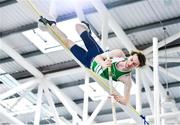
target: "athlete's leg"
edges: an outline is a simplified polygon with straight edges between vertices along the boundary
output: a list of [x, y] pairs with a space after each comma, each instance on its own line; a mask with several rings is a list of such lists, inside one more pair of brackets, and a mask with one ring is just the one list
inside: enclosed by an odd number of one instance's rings
[[79, 46], [74, 43], [73, 41], [69, 40], [65, 34], [55, 26], [52, 28], [55, 29], [57, 33], [61, 35], [64, 43], [66, 47], [70, 49], [70, 50], [73, 54], [84, 66], [88, 67], [88, 61], [86, 57], [87, 57], [87, 53], [86, 50], [85, 50]]
[[69, 40], [65, 34], [55, 26], [54, 25], [54, 29], [55, 29], [57, 33], [61, 35], [63, 39], [63, 41], [66, 47], [70, 49], [70, 50], [73, 54], [83, 65], [87, 67], [88, 63], [87, 65], [87, 61], [86, 57], [87, 53], [86, 50], [85, 50], [79, 46], [74, 43], [73, 41]]
[[[48, 19], [42, 18], [44, 19], [38, 21], [41, 21], [39, 22], [43, 24], [48, 23], [53, 29], [61, 38], [61, 42], [63, 42], [63, 43], [66, 47], [70, 49], [70, 50], [77, 59], [83, 64], [87, 67], [90, 67], [90, 64], [91, 58], [87, 52], [82, 48], [74, 44], [74, 42], [73, 42], [67, 38], [67, 37], [60, 29], [56, 27], [55, 23], [52, 21], [46, 20]], [[80, 30], [82, 30], [83, 33], [83, 29], [85, 32], [86, 28], [85, 25], [79, 29], [79, 33], [81, 32]], [[55, 36], [54, 38], [58, 41], [60, 40]], [[55, 35], [53, 34], [52, 34], [53, 36]]]
[[89, 31], [88, 27], [84, 24], [80, 23], [82, 24], [76, 24], [76, 30], [82, 39], [88, 51], [91, 51], [93, 49], [94, 52], [95, 50], [96, 48], [96, 52], [101, 53], [103, 53], [103, 50], [101, 48], [90, 34]]

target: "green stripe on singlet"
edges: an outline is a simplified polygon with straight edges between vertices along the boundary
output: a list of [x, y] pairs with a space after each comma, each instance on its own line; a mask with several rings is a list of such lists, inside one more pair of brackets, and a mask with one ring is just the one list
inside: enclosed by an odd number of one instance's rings
[[[93, 70], [92, 71], [104, 78], [108, 80], [109, 79], [108, 68], [105, 68], [105, 69], [99, 64], [94, 60], [93, 61], [91, 64], [91, 67], [89, 67]], [[111, 66], [112, 75], [112, 79], [115, 81], [119, 81], [117, 80], [122, 76], [130, 73], [130, 71], [126, 71], [125, 73], [125, 71], [121, 71], [116, 68], [116, 66], [117, 62], [113, 62]]]

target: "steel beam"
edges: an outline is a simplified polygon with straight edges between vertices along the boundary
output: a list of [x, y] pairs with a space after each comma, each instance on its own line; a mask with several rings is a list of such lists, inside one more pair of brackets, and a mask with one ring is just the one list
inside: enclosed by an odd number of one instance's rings
[[[42, 83], [44, 79], [46, 83], [47, 81], [51, 86], [51, 88], [53, 88], [55, 92], [59, 93], [57, 95], [62, 98], [64, 99], [60, 101], [63, 101], [64, 106], [68, 109], [70, 110], [67, 110], [71, 113], [70, 109], [74, 113], [78, 113], [81, 117], [82, 116], [82, 112], [80, 108], [67, 96], [59, 89], [58, 91], [58, 89], [50, 80], [46, 79], [42, 73], [30, 63], [27, 61], [18, 53], [4, 42], [1, 39], [0, 42], [0, 49], [1, 49], [7, 53], [9, 55], [17, 62], [23, 67], [31, 73], [34, 77], [42, 80]], [[73, 110], [72, 106], [73, 107], [77, 107], [77, 108]], [[58, 95], [59, 94], [60, 92], [60, 95]], [[73, 115], [75, 114], [72, 114], [72, 116]]]
[[4, 0], [0, 2], [0, 8], [3, 7], [16, 3], [18, 2], [15, 0]]

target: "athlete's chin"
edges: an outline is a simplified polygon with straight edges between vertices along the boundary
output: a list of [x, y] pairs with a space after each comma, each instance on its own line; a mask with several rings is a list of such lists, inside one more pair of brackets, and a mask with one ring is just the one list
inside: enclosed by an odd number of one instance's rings
[[131, 69], [133, 68], [133, 66], [129, 66], [126, 68]]

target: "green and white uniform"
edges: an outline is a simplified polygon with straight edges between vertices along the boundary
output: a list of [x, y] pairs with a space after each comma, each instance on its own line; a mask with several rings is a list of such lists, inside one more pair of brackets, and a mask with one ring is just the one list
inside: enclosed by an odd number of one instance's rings
[[[112, 73], [112, 78], [114, 81], [118, 81], [118, 79], [122, 76], [130, 73], [132, 71], [122, 71], [118, 70], [116, 66], [118, 62], [127, 60], [127, 58], [114, 58], [116, 59], [112, 59], [111, 71]], [[102, 77], [108, 80], [109, 79], [108, 68], [104, 68], [94, 60], [93, 60], [91, 64], [91, 67], [89, 67], [93, 70], [92, 71], [96, 73]]]

